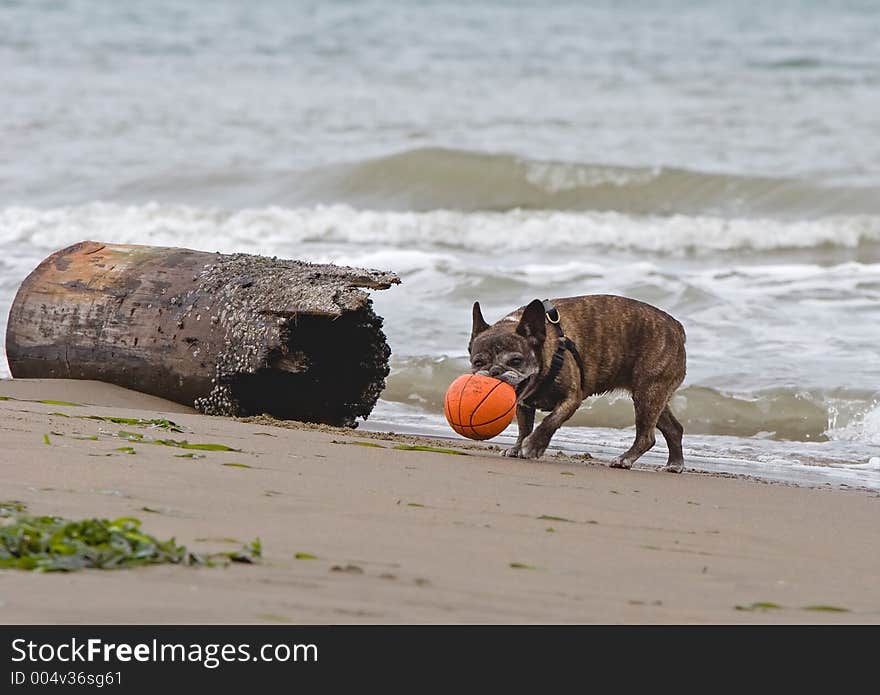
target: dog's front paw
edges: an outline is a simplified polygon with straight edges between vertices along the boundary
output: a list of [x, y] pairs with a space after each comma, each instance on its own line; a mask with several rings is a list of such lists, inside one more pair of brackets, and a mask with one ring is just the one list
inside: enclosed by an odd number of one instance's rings
[[680, 462], [670, 462], [660, 470], [671, 473], [681, 473], [684, 467], [683, 462], [679, 461]]
[[519, 455], [521, 458], [532, 459], [538, 459], [543, 455], [549, 443], [536, 438], [534, 439], [530, 436], [525, 440], [521, 446]]
[[505, 449], [501, 451], [501, 455], [505, 457], [519, 457], [521, 449], [519, 444], [512, 447]]

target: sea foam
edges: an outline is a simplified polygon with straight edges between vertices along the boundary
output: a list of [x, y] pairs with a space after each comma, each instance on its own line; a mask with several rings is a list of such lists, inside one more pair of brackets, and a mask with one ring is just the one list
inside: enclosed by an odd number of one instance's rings
[[823, 246], [849, 248], [880, 243], [880, 216], [847, 216], [798, 221], [762, 219], [728, 219], [700, 216], [637, 216], [611, 212], [558, 212], [519, 210], [495, 213], [440, 210], [419, 213], [362, 210], [343, 205], [297, 208], [267, 207], [228, 211], [217, 208], [151, 204], [132, 206], [108, 203], [92, 203], [79, 206], [48, 209], [9, 207], [0, 211], [0, 244], [14, 254], [23, 250], [19, 245], [53, 249], [87, 238], [106, 239], [127, 243], [162, 244], [212, 250], [266, 250], [276, 246], [312, 242], [372, 243], [411, 248], [432, 246], [483, 252], [525, 250], [552, 246], [560, 249], [605, 248], [667, 254], [697, 254], [724, 251], [763, 251], [807, 249]]

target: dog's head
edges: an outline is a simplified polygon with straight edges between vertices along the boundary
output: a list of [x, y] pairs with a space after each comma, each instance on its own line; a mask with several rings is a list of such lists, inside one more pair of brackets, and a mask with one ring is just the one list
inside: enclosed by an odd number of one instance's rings
[[491, 326], [484, 320], [478, 301], [473, 305], [473, 326], [469, 345], [472, 373], [494, 377], [517, 387], [540, 372], [541, 358], [546, 333], [543, 303], [536, 299], [519, 312], [509, 315]]

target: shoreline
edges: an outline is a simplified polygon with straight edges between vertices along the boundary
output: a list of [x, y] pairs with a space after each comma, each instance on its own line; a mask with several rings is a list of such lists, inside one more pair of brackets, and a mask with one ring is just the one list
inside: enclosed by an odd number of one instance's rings
[[[880, 458], [873, 455], [879, 452], [848, 451], [842, 446], [822, 450], [829, 442], [775, 441], [773, 447], [766, 447], [767, 440], [760, 440], [760, 448], [752, 447], [756, 440], [722, 435], [696, 435], [685, 433], [684, 448], [686, 468], [693, 473], [715, 474], [780, 484], [791, 484], [803, 487], [880, 492]], [[601, 460], [609, 460], [628, 448], [634, 435], [634, 427], [621, 428], [570, 426], [567, 422], [555, 435], [546, 456], [568, 456], [580, 461], [586, 455]], [[362, 424], [360, 431], [381, 432], [393, 431], [408, 435], [446, 441], [450, 438], [449, 429], [442, 415], [436, 416], [433, 422], [426, 418], [415, 418], [406, 410], [380, 401], [370, 419]], [[637, 468], [658, 469], [666, 463], [666, 443], [660, 437], [658, 443], [635, 463]], [[500, 448], [511, 446], [516, 439], [516, 423], [491, 441]]]
[[[124, 570], [44, 574], [0, 569], [0, 620], [5, 623], [652, 623], [880, 623], [880, 596], [874, 587], [880, 559], [865, 550], [873, 545], [880, 495], [868, 491], [802, 487], [715, 473], [664, 474], [647, 467], [626, 471], [608, 469], [601, 460], [551, 456], [536, 462], [506, 459], [479, 443], [287, 423], [261, 418], [232, 419], [202, 416], [182, 406], [96, 382], [28, 381], [0, 381], [0, 410], [2, 499], [25, 502], [29, 512], [74, 518], [135, 516], [142, 520], [144, 531], [163, 539], [172, 537], [195, 552], [229, 551], [260, 537], [264, 557], [259, 564], [200, 569], [170, 565]], [[174, 434], [82, 417], [170, 418], [185, 431]], [[199, 458], [179, 458], [183, 450], [147, 442], [159, 438], [224, 444], [240, 452], [198, 451]], [[462, 455], [395, 447], [415, 444], [460, 450]], [[148, 441], [131, 441], [119, 435], [134, 429]]]

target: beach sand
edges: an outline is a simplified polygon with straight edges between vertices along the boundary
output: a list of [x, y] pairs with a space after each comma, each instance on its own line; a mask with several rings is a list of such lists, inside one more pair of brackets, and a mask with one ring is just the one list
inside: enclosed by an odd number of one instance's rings
[[[676, 476], [651, 469], [611, 470], [599, 462], [552, 457], [538, 462], [505, 459], [485, 448], [469, 445], [464, 456], [393, 448], [413, 439], [360, 432], [201, 416], [179, 405], [94, 382], [0, 380], [0, 429], [0, 501], [22, 500], [31, 512], [72, 518], [138, 516], [146, 533], [176, 540], [197, 552], [235, 550], [259, 536], [264, 551], [260, 564], [209, 568], [161, 566], [124, 570], [42, 574], [15, 570], [0, 571], [0, 621], [7, 623], [719, 623], [880, 622], [880, 555], [875, 551], [880, 496], [869, 492], [804, 488], [688, 472]], [[120, 429], [151, 437], [226, 444], [241, 452], [206, 451], [202, 458], [177, 458], [185, 450], [123, 440]], [[183, 434], [81, 418], [76, 415], [172, 419], [186, 430]], [[778, 603], [778, 609], [738, 610], [758, 602]], [[805, 610], [805, 606], [843, 607], [847, 612]], [[79, 406], [36, 402], [45, 399], [76, 402]], [[435, 446], [461, 446], [465, 441], [431, 442]], [[131, 445], [134, 455], [116, 450]], [[295, 559], [298, 552], [317, 559]]]

